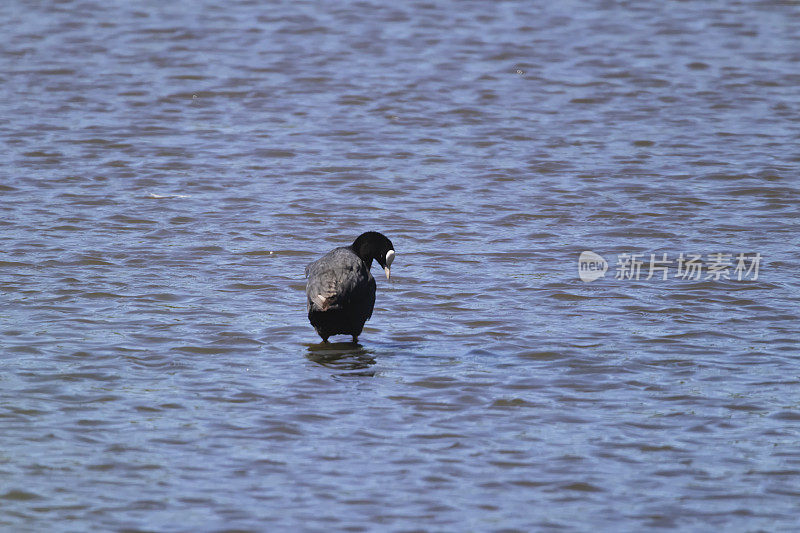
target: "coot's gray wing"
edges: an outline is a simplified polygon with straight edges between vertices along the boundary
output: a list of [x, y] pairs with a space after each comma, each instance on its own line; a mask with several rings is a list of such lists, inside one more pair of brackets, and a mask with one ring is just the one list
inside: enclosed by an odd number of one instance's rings
[[375, 280], [366, 268], [363, 262], [350, 248], [342, 247], [333, 250], [318, 260], [308, 265], [305, 271], [308, 280], [306, 288], [308, 304], [308, 310], [322, 311], [341, 309], [353, 304], [363, 307], [367, 318], [371, 317], [375, 296]]

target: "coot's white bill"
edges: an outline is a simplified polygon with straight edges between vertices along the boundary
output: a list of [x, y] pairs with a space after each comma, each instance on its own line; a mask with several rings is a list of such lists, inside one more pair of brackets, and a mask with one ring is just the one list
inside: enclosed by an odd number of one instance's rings
[[386, 254], [385, 261], [386, 265], [384, 268], [386, 275], [388, 281], [390, 278], [390, 267], [392, 263], [395, 256], [395, 254], [394, 250], [389, 250]]

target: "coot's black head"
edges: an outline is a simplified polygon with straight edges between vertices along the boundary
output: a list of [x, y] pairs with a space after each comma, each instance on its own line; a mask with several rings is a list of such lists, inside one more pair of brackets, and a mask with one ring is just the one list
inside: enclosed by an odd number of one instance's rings
[[351, 246], [352, 250], [363, 260], [369, 269], [372, 264], [374, 258], [384, 270], [388, 280], [390, 277], [390, 267], [395, 255], [393, 244], [387, 237], [378, 232], [371, 231], [362, 234], [357, 238]]

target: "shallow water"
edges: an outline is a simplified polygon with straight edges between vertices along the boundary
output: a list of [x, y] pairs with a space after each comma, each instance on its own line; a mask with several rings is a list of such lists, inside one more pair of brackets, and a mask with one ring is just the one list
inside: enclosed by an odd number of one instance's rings
[[[12, 530], [350, 530], [506, 531], [670, 528], [785, 531], [796, 527], [800, 451], [798, 225], [800, 9], [780, 2], [660, 3], [593, 2], [281, 3], [144, 2], [138, 4], [67, 1], [57, 3], [11, 2], [1, 4], [0, 105], [0, 343], [5, 368], [0, 378], [0, 526]], [[358, 344], [320, 344], [305, 315], [303, 268], [307, 263], [369, 228], [387, 233], [398, 250], [391, 283], [379, 275], [376, 309]], [[656, 257], [714, 253], [762, 255], [758, 278], [680, 279], [671, 264], [667, 279], [623, 279], [617, 259], [633, 253]], [[578, 278], [578, 256], [589, 249], [609, 261], [606, 277], [587, 283]]]

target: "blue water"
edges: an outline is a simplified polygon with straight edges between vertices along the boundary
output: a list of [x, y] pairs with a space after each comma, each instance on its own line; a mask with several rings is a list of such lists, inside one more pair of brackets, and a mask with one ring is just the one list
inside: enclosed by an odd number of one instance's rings
[[[800, 10], [788, 3], [444, 2], [393, 3], [105, 2], [67, 0], [58, 4], [11, 2], [0, 5], [0, 94], [0, 354], [0, 528], [12, 531], [637, 531], [648, 529], [751, 531], [791, 531], [797, 528], [800, 420], [797, 238]], [[304, 265], [368, 229], [389, 235], [397, 252], [390, 283], [379, 275], [376, 311], [357, 344], [322, 344], [305, 317]], [[704, 270], [699, 279], [681, 279], [670, 262], [667, 279], [647, 278], [650, 256], [700, 254]], [[606, 275], [589, 283], [579, 279], [578, 258], [588, 250], [607, 261]], [[618, 273], [621, 254], [643, 254], [643, 276], [629, 280]], [[761, 256], [758, 275], [735, 279], [736, 255]], [[718, 281], [706, 271], [715, 253], [730, 254], [733, 264]]]

